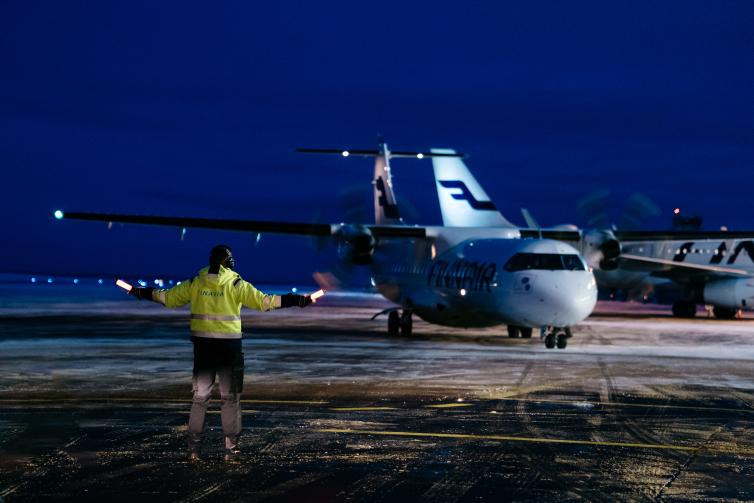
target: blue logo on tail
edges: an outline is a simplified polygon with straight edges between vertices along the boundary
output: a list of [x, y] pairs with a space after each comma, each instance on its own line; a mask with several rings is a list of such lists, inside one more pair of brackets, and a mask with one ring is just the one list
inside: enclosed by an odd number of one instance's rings
[[466, 200], [474, 210], [496, 211], [496, 208], [493, 202], [489, 201], [480, 201], [475, 198], [463, 181], [457, 180], [447, 180], [443, 181], [439, 181], [440, 185], [446, 188], [456, 189], [460, 189], [462, 193], [455, 193], [450, 195], [457, 200]]

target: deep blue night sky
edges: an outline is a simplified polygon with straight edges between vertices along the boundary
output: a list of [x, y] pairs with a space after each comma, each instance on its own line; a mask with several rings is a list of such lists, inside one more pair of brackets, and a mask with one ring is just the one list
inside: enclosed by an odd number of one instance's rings
[[[316, 252], [307, 239], [265, 236], [256, 248], [248, 235], [192, 230], [181, 243], [177, 229], [129, 226], [108, 231], [103, 224], [51, 220], [52, 209], [291, 221], [343, 221], [343, 193], [359, 188], [370, 202], [371, 160], [309, 157], [293, 153], [295, 146], [372, 148], [379, 132], [394, 149], [455, 148], [469, 154], [468, 164], [506, 217], [523, 224], [518, 208], [526, 207], [544, 224], [585, 223], [577, 202], [594, 190], [611, 189], [614, 200], [613, 217], [618, 222], [622, 202], [637, 190], [658, 203], [664, 215], [647, 226], [668, 226], [673, 206], [704, 215], [706, 228], [751, 229], [754, 156], [754, 2], [423, 2], [222, 2], [211, 4], [151, 2], [5, 2], [0, 3], [0, 164], [3, 175], [2, 213], [5, 217], [0, 259], [4, 271], [55, 274], [156, 274], [185, 277], [204, 264], [210, 245], [224, 241], [235, 248], [240, 272], [254, 281], [297, 281], [326, 265], [332, 254]], [[429, 161], [395, 160], [395, 184], [413, 223], [441, 223]]]

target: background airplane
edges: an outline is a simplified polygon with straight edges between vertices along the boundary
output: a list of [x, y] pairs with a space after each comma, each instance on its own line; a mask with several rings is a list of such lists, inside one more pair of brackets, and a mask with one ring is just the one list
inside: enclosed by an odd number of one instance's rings
[[[455, 191], [453, 199], [457, 219], [444, 226], [425, 226], [407, 225], [401, 218], [392, 185], [390, 159], [396, 157], [458, 159], [460, 155], [451, 151], [435, 150], [428, 152], [390, 152], [386, 144], [381, 142], [377, 150], [360, 150], [300, 149], [304, 152], [375, 157], [373, 188], [375, 216], [373, 224], [360, 223], [317, 224], [88, 213], [56, 211], [53, 216], [60, 219], [163, 225], [181, 228], [193, 227], [263, 233], [288, 234], [335, 239], [339, 259], [349, 264], [368, 267], [376, 289], [397, 306], [377, 314], [388, 314], [388, 334], [409, 336], [412, 332], [414, 314], [431, 323], [461, 327], [480, 327], [506, 324], [509, 337], [531, 337], [533, 328], [538, 328], [547, 348], [565, 348], [572, 334], [571, 327], [589, 316], [596, 303], [597, 290], [594, 276], [577, 250], [565, 242], [544, 238], [535, 232], [523, 231], [489, 209], [495, 207], [467, 170], [439, 182], [445, 189]], [[478, 226], [458, 225], [471, 215], [481, 220]]]

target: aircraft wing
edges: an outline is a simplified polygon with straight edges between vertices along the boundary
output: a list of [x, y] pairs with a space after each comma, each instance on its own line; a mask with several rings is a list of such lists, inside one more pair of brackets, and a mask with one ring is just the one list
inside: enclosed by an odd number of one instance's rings
[[[620, 242], [641, 242], [674, 241], [684, 240], [693, 241], [718, 240], [749, 239], [754, 240], [754, 230], [743, 231], [633, 231], [609, 230]], [[520, 232], [522, 238], [537, 238], [554, 239], [562, 241], [577, 242], [582, 238], [585, 230], [522, 228]]]
[[615, 230], [612, 231], [616, 238], [622, 242], [637, 241], [645, 242], [658, 241], [688, 240], [693, 241], [716, 240], [747, 239], [754, 239], [754, 230], [738, 231], [675, 231], [671, 230], [659, 231], [627, 231]]
[[[725, 278], [738, 278], [754, 276], [750, 270], [718, 264], [701, 264], [683, 260], [644, 256], [627, 253], [622, 253], [616, 258], [621, 268], [627, 270], [645, 271], [650, 273], [654, 276], [667, 278], [679, 283], [700, 283]], [[613, 235], [622, 243], [647, 243], [667, 241], [674, 242], [688, 241], [683, 246], [691, 247], [695, 243], [712, 242], [729, 243], [733, 241], [738, 243], [735, 247], [735, 254], [731, 256], [735, 258], [741, 250], [745, 250], [751, 256], [754, 237], [754, 231], [623, 231], [615, 230]]]
[[714, 279], [752, 277], [751, 273], [744, 270], [716, 265], [687, 263], [665, 259], [629, 254], [621, 254], [617, 260], [623, 270], [633, 270], [650, 272], [654, 276], [665, 277], [681, 283], [704, 282]]
[[[176, 217], [133, 215], [95, 213], [83, 212], [65, 212], [58, 210], [52, 215], [57, 219], [62, 219], [140, 224], [145, 225], [156, 225], [183, 228], [199, 228], [273, 234], [327, 237], [336, 235], [341, 228], [342, 224], [297, 223], [248, 220], [235, 220], [183, 217]], [[425, 227], [401, 226], [365, 225], [376, 238], [426, 238], [426, 231]]]

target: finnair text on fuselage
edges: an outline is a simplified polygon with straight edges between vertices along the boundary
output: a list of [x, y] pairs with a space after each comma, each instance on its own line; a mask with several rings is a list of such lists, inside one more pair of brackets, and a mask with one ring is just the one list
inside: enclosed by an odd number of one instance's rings
[[491, 286], [497, 271], [497, 267], [496, 263], [475, 262], [462, 259], [452, 261], [440, 260], [434, 261], [429, 271], [427, 278], [427, 286], [463, 289], [474, 291], [484, 291], [491, 292]]

